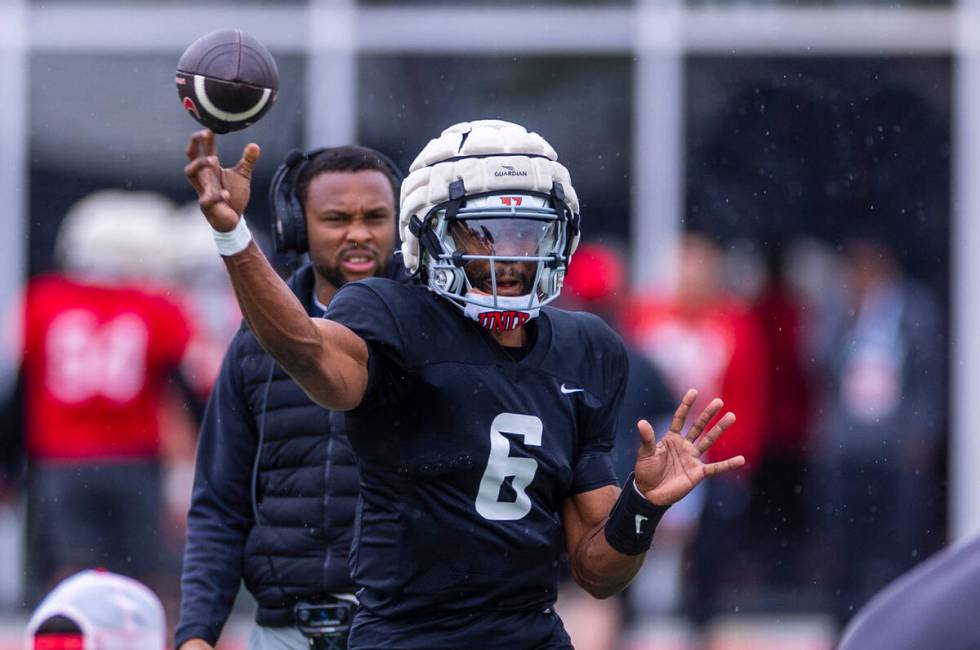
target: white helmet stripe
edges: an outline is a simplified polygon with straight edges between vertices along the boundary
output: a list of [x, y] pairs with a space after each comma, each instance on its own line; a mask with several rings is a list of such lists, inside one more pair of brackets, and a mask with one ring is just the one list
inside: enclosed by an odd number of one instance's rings
[[233, 113], [225, 111], [217, 107], [210, 99], [207, 94], [205, 87], [205, 77], [201, 75], [194, 75], [195, 93], [199, 103], [204, 110], [218, 119], [229, 122], [234, 122], [243, 121], [255, 116], [262, 110], [268, 101], [271, 95], [271, 89], [267, 88], [263, 89], [262, 95], [255, 105], [248, 110], [237, 113]]

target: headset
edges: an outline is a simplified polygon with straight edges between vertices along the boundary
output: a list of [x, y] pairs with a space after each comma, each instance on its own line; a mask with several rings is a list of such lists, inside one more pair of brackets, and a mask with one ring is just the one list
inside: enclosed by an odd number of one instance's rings
[[[295, 192], [296, 183], [305, 167], [316, 157], [337, 147], [322, 147], [305, 152], [295, 149], [289, 151], [275, 173], [270, 186], [269, 198], [270, 208], [273, 216], [272, 233], [276, 251], [280, 253], [307, 253], [309, 248], [305, 213], [301, 199]], [[399, 186], [404, 179], [404, 174], [398, 166], [391, 158], [377, 150], [366, 147], [362, 147], [380, 160]], [[395, 195], [395, 218], [397, 223], [399, 198], [396, 190]]]

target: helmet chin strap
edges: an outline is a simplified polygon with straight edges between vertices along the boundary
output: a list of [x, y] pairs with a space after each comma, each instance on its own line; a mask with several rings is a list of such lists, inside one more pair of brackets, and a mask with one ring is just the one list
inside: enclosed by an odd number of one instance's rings
[[[470, 302], [466, 303], [464, 309], [465, 316], [480, 323], [483, 327], [491, 331], [501, 332], [515, 330], [539, 315], [540, 310], [538, 296], [525, 295], [523, 296], [497, 296], [497, 307]], [[466, 298], [485, 300], [489, 297], [487, 293], [471, 290], [466, 293]]]

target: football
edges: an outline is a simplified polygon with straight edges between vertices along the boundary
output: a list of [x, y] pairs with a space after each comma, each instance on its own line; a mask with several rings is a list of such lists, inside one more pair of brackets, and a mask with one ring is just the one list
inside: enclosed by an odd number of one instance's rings
[[200, 123], [216, 133], [226, 133], [246, 128], [263, 117], [275, 102], [279, 84], [278, 68], [270, 52], [255, 38], [237, 29], [226, 29], [210, 33], [193, 42], [184, 52], [177, 65], [176, 82], [179, 97], [185, 110]]

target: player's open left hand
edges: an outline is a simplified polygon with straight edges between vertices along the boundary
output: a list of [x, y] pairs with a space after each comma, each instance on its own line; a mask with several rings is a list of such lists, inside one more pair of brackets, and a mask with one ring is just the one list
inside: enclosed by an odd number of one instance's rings
[[715, 398], [701, 413], [686, 435], [681, 434], [689, 412], [697, 397], [697, 390], [690, 389], [685, 395], [675, 413], [669, 431], [657, 442], [652, 426], [645, 419], [638, 422], [638, 428], [642, 441], [635, 467], [636, 485], [648, 500], [657, 505], [670, 505], [684, 497], [706, 477], [723, 473], [742, 466], [746, 460], [741, 455], [711, 463], [704, 463], [701, 457], [735, 420], [735, 415], [728, 411], [708, 432], [703, 431], [723, 406], [722, 400]]
[[184, 168], [185, 176], [198, 193], [201, 210], [213, 228], [223, 232], [233, 230], [249, 202], [251, 175], [260, 155], [260, 147], [253, 142], [246, 145], [241, 158], [235, 166], [230, 168], [221, 167], [216, 151], [214, 132], [208, 129], [203, 129], [192, 134], [185, 152], [189, 162]]

